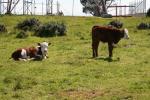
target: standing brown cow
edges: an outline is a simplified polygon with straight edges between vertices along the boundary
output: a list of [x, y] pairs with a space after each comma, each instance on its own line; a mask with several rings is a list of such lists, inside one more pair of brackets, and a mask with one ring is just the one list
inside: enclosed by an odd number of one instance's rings
[[128, 30], [126, 28], [122, 30], [117, 29], [108, 27], [97, 26], [93, 26], [92, 31], [92, 42], [93, 56], [94, 58], [98, 56], [98, 46], [100, 41], [106, 43], [108, 43], [109, 54], [109, 58], [113, 57], [112, 56], [112, 52], [114, 47], [113, 45], [118, 43], [121, 39], [121, 38], [128, 39], [129, 39]]

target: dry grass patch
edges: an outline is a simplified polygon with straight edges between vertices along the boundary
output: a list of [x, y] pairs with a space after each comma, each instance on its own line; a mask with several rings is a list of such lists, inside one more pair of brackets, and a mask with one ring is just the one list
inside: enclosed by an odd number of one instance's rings
[[94, 98], [99, 97], [104, 95], [104, 91], [96, 90], [77, 90], [69, 89], [71, 90], [67, 90], [59, 92], [58, 95], [61, 97], [66, 97], [70, 99], [77, 99], [86, 100], [90, 100]]

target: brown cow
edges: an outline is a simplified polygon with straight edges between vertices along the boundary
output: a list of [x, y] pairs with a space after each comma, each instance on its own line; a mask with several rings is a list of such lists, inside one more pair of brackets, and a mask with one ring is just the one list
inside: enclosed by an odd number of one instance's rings
[[122, 39], [120, 38], [129, 39], [128, 30], [126, 28], [122, 30], [117, 29], [108, 27], [98, 26], [93, 26], [92, 31], [92, 42], [93, 56], [94, 58], [98, 56], [98, 46], [100, 41], [106, 43], [108, 43], [109, 54], [109, 58], [113, 57], [112, 56], [112, 52], [114, 47], [114, 44], [116, 44]]

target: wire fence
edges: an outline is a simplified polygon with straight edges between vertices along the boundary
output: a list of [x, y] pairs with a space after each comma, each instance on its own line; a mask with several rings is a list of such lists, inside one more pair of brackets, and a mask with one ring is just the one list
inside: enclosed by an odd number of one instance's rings
[[[49, 1], [47, 0], [20, 0], [20, 1], [13, 10], [12, 13], [15, 14], [19, 14], [36, 15], [46, 15], [47, 13], [47, 5], [46, 1]], [[144, 15], [146, 12], [146, 0], [136, 0], [132, 2], [129, 3], [129, 5], [122, 5], [120, 0], [120, 4], [118, 3], [114, 3], [114, 7], [110, 7], [110, 9], [108, 9], [108, 12], [113, 15]], [[72, 3], [72, 1], [69, 1], [70, 4], [67, 5], [68, 7], [66, 8], [66, 4], [64, 7], [62, 0], [59, 0], [62, 3], [58, 3], [58, 0], [52, 0], [53, 2], [52, 7], [50, 5], [48, 9], [50, 10], [52, 9], [52, 14], [54, 15], [58, 15], [59, 12], [65, 12], [65, 14], [72, 15], [74, 10], [74, 13], [78, 13], [80, 9], [80, 14], [84, 15], [84, 16], [87, 14], [83, 14], [82, 11], [82, 7], [79, 8], [79, 4], [81, 5], [80, 3], [76, 4], [77, 0], [75, 3], [74, 8], [75, 8], [73, 11], [72, 6], [74, 6], [70, 3]], [[9, 0], [0, 0], [0, 14], [5, 14], [7, 10], [7, 1]], [[16, 1], [18, 0], [13, 0], [13, 6], [15, 2]], [[23, 1], [29, 2], [25, 4], [24, 4]], [[77, 1], [80, 2], [80, 0]], [[87, 15], [89, 15], [88, 13]]]
[[133, 2], [129, 2], [131, 3], [128, 5], [132, 6], [136, 6], [134, 8], [130, 8], [129, 10], [129, 14], [136, 15], [145, 15], [146, 11], [146, 0], [138, 0], [137, 2], [137, 0]]
[[[23, 0], [20, 0], [20, 1], [12, 11], [13, 14], [20, 14], [35, 15], [46, 15], [47, 13], [47, 7], [46, 0], [35, 0], [35, 3], [34, 0], [25, 0], [25, 3], [23, 3]], [[7, 10], [7, 0], [0, 0], [0, 14], [5, 14]], [[59, 6], [60, 6], [58, 2], [55, 0], [55, 2], [53, 2], [52, 9], [53, 14], [57, 14], [59, 10], [60, 11], [61, 11]], [[13, 0], [14, 2], [15, 4], [15, 0]], [[12, 5], [14, 5], [13, 3]], [[50, 8], [49, 9], [50, 11]]]

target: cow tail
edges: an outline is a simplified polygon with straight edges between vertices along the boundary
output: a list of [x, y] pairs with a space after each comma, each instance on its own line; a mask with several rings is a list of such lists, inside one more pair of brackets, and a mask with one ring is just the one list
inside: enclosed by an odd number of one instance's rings
[[92, 29], [91, 36], [92, 34], [92, 39], [93, 41], [93, 37], [96, 27], [97, 29], [97, 26], [93, 26]]
[[94, 29], [96, 27], [92, 27], [92, 32], [91, 32], [93, 35]]
[[93, 25], [91, 34], [92, 38], [92, 49], [93, 49], [94, 37], [94, 33], [96, 26], [94, 26]]
[[100, 26], [93, 26], [92, 29], [92, 34], [94, 34], [95, 29]]

